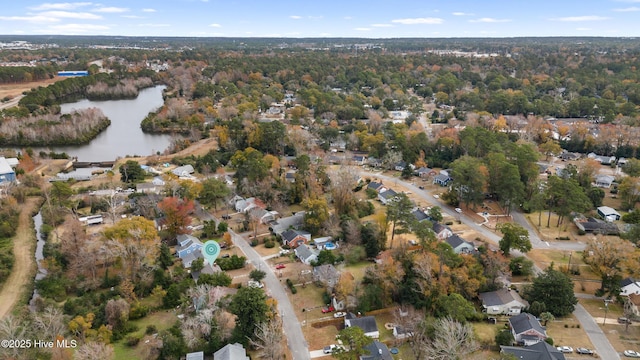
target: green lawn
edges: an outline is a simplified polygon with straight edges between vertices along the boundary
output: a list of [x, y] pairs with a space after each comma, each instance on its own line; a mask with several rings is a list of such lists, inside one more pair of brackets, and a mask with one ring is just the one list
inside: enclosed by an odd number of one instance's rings
[[141, 337], [144, 336], [146, 329], [148, 325], [155, 325], [158, 331], [165, 330], [171, 327], [177, 320], [176, 314], [171, 311], [169, 312], [162, 310], [155, 313], [147, 315], [147, 316], [141, 319], [131, 321], [131, 323], [137, 326], [138, 330], [129, 334], [123, 339], [113, 344], [116, 359], [140, 359], [139, 355], [137, 351], [140, 346], [132, 347], [127, 346], [125, 343], [128, 336], [137, 336]]

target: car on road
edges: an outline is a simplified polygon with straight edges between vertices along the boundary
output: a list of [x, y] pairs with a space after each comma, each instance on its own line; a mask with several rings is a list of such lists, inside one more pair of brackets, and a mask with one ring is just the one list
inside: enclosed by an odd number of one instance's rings
[[439, 195], [435, 194], [437, 195], [433, 195], [433, 196], [435, 199], [439, 199]]
[[419, 186], [420, 191], [421, 190], [424, 190], [424, 186]]
[[563, 353], [573, 353], [573, 348], [568, 346], [560, 346], [556, 348], [558, 349], [557, 350]]
[[321, 309], [322, 313], [328, 313], [336, 311], [334, 310], [336, 309], [332, 306], [330, 305], [325, 307], [324, 307]]
[[340, 318], [346, 316], [346, 312], [337, 312], [333, 314], [334, 318]]
[[623, 353], [624, 356], [634, 358], [640, 358], [640, 352], [638, 352], [631, 350], [625, 350]]
[[285, 264], [281, 263], [277, 263], [279, 264], [276, 264], [275, 268], [278, 269], [282, 269], [286, 267]]
[[580, 348], [576, 348], [576, 353], [580, 354], [593, 355], [594, 353], [594, 351], [586, 348], [578, 347]]
[[462, 213], [462, 209], [460, 208], [455, 208], [455, 211], [459, 213]]

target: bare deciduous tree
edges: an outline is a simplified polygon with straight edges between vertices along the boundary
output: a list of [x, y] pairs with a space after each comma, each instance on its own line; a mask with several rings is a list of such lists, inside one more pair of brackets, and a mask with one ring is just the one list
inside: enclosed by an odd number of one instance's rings
[[115, 358], [115, 354], [112, 346], [99, 342], [88, 342], [78, 347], [74, 354], [74, 360], [110, 360]]
[[49, 305], [45, 310], [34, 314], [33, 319], [33, 325], [39, 335], [49, 339], [53, 339], [60, 335], [64, 334], [66, 330], [66, 326], [63, 314], [59, 309]]
[[253, 346], [260, 350], [260, 358], [270, 360], [279, 360], [283, 358], [284, 353], [284, 349], [282, 345], [283, 337], [282, 325], [279, 317], [275, 316], [266, 322], [260, 324], [256, 327], [255, 334], [256, 340], [251, 339], [250, 342]]
[[473, 328], [468, 324], [462, 324], [448, 317], [437, 320], [434, 337], [425, 349], [426, 358], [437, 360], [442, 360], [465, 359], [467, 355], [475, 351], [478, 347], [477, 343], [474, 338]]

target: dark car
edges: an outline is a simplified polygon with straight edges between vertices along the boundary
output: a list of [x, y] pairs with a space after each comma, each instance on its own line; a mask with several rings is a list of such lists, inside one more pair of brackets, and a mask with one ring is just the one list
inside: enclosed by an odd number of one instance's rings
[[632, 323], [631, 320], [625, 317], [620, 317], [617, 319], [618, 323], [623, 324], [630, 324]]
[[592, 350], [585, 348], [580, 347], [576, 349], [576, 353], [581, 354], [592, 355], [595, 353]]

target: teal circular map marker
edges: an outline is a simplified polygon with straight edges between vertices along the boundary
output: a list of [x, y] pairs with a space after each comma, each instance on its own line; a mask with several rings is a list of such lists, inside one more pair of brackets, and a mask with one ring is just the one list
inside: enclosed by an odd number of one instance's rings
[[202, 250], [202, 253], [205, 259], [209, 264], [213, 265], [215, 260], [216, 260], [219, 255], [221, 250], [220, 246], [216, 241], [212, 240], [209, 240], [204, 243]]

